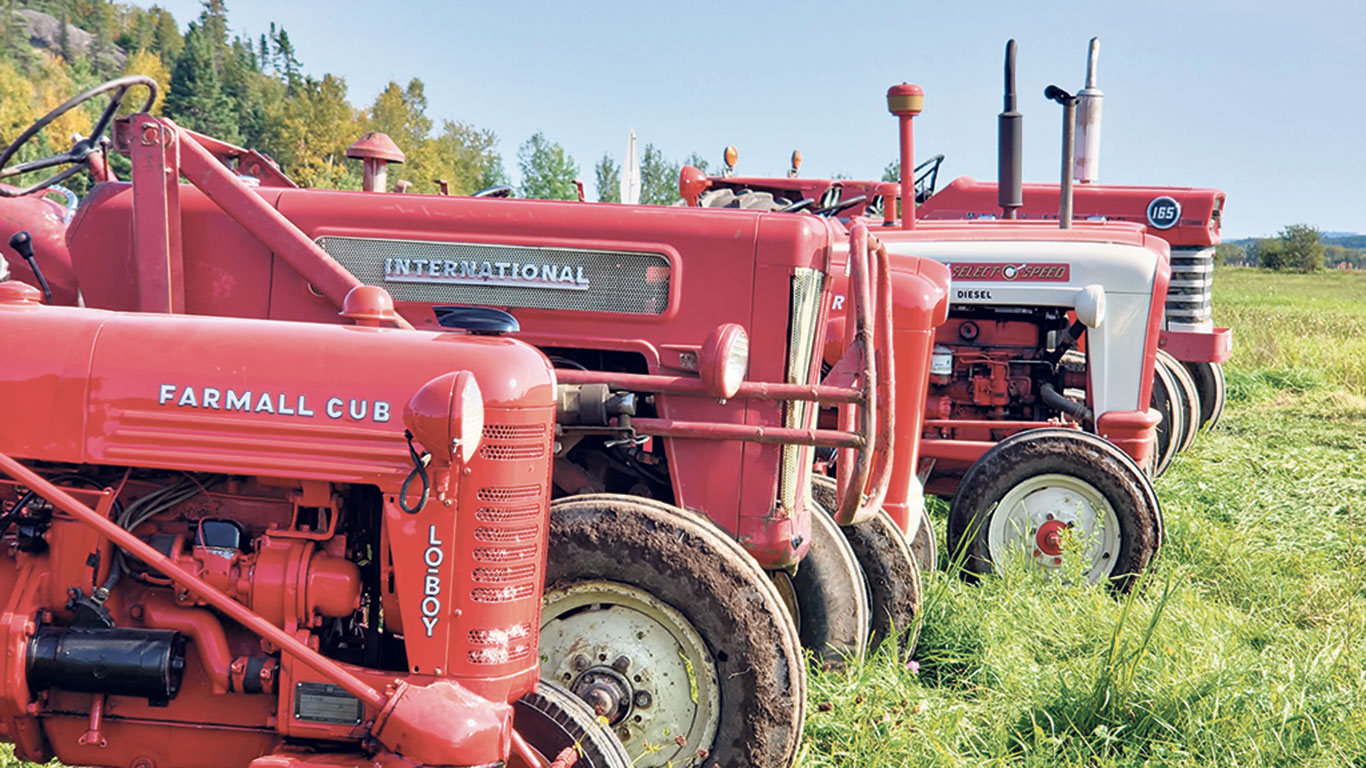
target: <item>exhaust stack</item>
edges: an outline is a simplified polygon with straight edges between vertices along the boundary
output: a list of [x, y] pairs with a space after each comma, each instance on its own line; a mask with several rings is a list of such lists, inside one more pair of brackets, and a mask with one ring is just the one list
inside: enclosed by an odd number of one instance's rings
[[1094, 183], [1098, 178], [1103, 93], [1097, 86], [1097, 68], [1099, 48], [1098, 38], [1094, 37], [1090, 40], [1086, 78], [1084, 88], [1076, 94], [1077, 104], [1076, 126], [1077, 136], [1075, 161], [1073, 177], [1081, 184]]
[[1003, 110], [998, 117], [998, 204], [1002, 211], [1002, 219], [1017, 219], [1017, 211], [1022, 205], [1022, 115], [1017, 109], [1015, 78], [1016, 40], [1010, 39], [1006, 45], [1004, 72], [1004, 99]]
[[1059, 213], [1059, 225], [1061, 229], [1070, 229], [1072, 225], [1073, 191], [1071, 168], [1074, 150], [1077, 97], [1072, 95], [1055, 85], [1050, 85], [1044, 91], [1045, 98], [1055, 101], [1063, 106], [1063, 117], [1061, 165], [1061, 183]]
[[887, 93], [888, 110], [899, 118], [901, 226], [902, 229], [914, 229], [915, 209], [913, 132], [912, 123], [914, 117], [923, 111], [923, 89], [918, 85], [904, 83], [890, 87]]

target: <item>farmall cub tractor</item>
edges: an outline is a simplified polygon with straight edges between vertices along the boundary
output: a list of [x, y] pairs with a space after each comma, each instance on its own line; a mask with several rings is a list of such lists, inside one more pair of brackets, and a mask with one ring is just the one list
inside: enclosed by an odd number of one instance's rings
[[[899, 280], [923, 284], [894, 310], [885, 251], [858, 246], [845, 260], [850, 269], [848, 341], [828, 378], [820, 375], [835, 246], [848, 253], [843, 226], [823, 219], [748, 212], [717, 214], [674, 209], [299, 189], [261, 155], [205, 137], [144, 113], [116, 122], [113, 145], [132, 157], [132, 183], [111, 180], [97, 143], [114, 108], [71, 153], [22, 166], [23, 171], [77, 161], [99, 179], [60, 238], [38, 230], [41, 182], [21, 191], [7, 216], [36, 230], [14, 247], [50, 244], [35, 263], [68, 261], [84, 304], [107, 309], [337, 323], [369, 322], [531, 342], [554, 362], [558, 382], [548, 563], [538, 641], [541, 673], [586, 701], [622, 739], [636, 764], [791, 765], [804, 717], [805, 670], [800, 641], [832, 662], [862, 652], [869, 636], [896, 631], [911, 641], [921, 589], [912, 554], [880, 506], [892, 486], [890, 430], [880, 427], [896, 413], [892, 350], [875, 339], [895, 322], [922, 322], [921, 364], [907, 375], [924, 379], [931, 343], [930, 320], [946, 313], [947, 272], [933, 263], [901, 269]], [[813, 452], [820, 446], [839, 451], [840, 477], [827, 514], [810, 501]], [[520, 430], [490, 424], [478, 455], [491, 461], [518, 461], [531, 450]], [[115, 105], [139, 79], [123, 79], [80, 95], [56, 111], [111, 91]], [[516, 530], [488, 543], [529, 548], [530, 530]], [[839, 409], [836, 428], [818, 428], [815, 415], [822, 405]], [[357, 364], [348, 378], [386, 377], [384, 366]]]
[[[983, 574], [1015, 558], [1047, 571], [1129, 589], [1154, 556], [1162, 539], [1161, 509], [1145, 468], [1153, 466], [1158, 413], [1148, 408], [1164, 298], [1170, 274], [1166, 244], [1134, 224], [1086, 224], [1061, 230], [1053, 223], [1005, 221], [917, 222], [912, 207], [898, 222], [896, 185], [877, 183], [884, 221], [871, 229], [889, 252], [893, 266], [910, 255], [932, 258], [951, 267], [953, 280], [949, 319], [937, 332], [922, 430], [898, 438], [920, 440], [917, 470], [925, 479], [927, 492], [952, 496], [947, 542], [954, 553], [966, 549], [966, 571]], [[685, 200], [696, 205], [723, 189], [740, 200], [758, 190], [774, 195], [793, 194], [792, 179], [707, 178], [695, 169], [684, 168], [680, 186]], [[920, 87], [902, 84], [888, 91], [888, 108], [900, 118], [902, 168], [913, 168], [912, 120], [924, 104]], [[834, 218], [867, 199], [823, 200], [775, 200], [778, 210], [810, 211]], [[923, 382], [901, 380], [898, 397], [922, 390]], [[916, 454], [895, 444], [896, 460]]]
[[[0, 351], [7, 360], [0, 382], [0, 584], [5, 673], [0, 684], [0, 734], [23, 760], [109, 767], [363, 768], [377, 766], [630, 766], [625, 750], [576, 697], [540, 676], [536, 647], [546, 555], [555, 392], [554, 371], [539, 350], [513, 339], [385, 329], [353, 312], [351, 327], [126, 313], [44, 306], [40, 289], [14, 281], [0, 283]], [[501, 460], [484, 449], [515, 444], [516, 459]], [[354, 369], [380, 367], [383, 377], [357, 378]]]

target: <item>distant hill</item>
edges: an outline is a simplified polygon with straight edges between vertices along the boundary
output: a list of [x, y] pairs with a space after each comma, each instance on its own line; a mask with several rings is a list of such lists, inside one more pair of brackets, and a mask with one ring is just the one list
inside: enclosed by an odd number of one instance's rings
[[[1366, 234], [1343, 232], [1324, 232], [1322, 240], [1325, 245], [1335, 245], [1353, 249], [1366, 249]], [[1238, 239], [1224, 240], [1224, 242], [1245, 247], [1265, 238], [1252, 237]]]

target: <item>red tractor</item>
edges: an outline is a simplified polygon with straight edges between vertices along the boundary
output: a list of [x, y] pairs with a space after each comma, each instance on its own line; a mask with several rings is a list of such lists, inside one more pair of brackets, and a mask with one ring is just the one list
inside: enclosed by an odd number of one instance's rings
[[[394, 331], [365, 317], [383, 292], [362, 287], [347, 306], [350, 327], [122, 313], [44, 306], [40, 289], [14, 281], [0, 283], [0, 350], [8, 361], [0, 385], [0, 590], [7, 599], [0, 630], [7, 665], [0, 687], [0, 734], [23, 760], [114, 767], [289, 768], [449, 765], [629, 767], [625, 750], [577, 698], [540, 675], [536, 650], [548, 529], [556, 376], [544, 355], [525, 343], [464, 333]], [[386, 375], [361, 380], [351, 374], [358, 366], [378, 366]]]
[[[1216, 424], [1222, 411], [1226, 394], [1222, 364], [1231, 357], [1231, 329], [1214, 326], [1210, 310], [1215, 248], [1219, 243], [1225, 194], [1209, 188], [1105, 185], [1095, 183], [1099, 160], [1100, 118], [1103, 95], [1096, 85], [1097, 40], [1092, 39], [1085, 87], [1076, 96], [1078, 142], [1063, 177], [1079, 181], [1071, 192], [1073, 217], [1088, 221], [1134, 222], [1170, 245], [1171, 276], [1159, 338], [1158, 362], [1154, 369], [1152, 405], [1159, 410], [1157, 472], [1163, 472], [1177, 453], [1190, 446], [1199, 428]], [[999, 218], [1057, 222], [1061, 184], [1021, 183], [1017, 144], [1022, 117], [1011, 103], [1001, 115], [1002, 134], [1002, 184], [962, 177], [935, 191], [943, 155], [937, 155], [914, 168], [916, 218], [923, 220], [989, 220]], [[725, 152], [726, 168], [699, 201], [704, 206], [802, 210], [845, 218], [864, 216], [891, 222], [897, 219], [900, 186], [890, 182], [797, 178], [801, 153], [795, 153], [788, 178], [735, 177], [735, 149]], [[1013, 80], [1007, 99], [1013, 102]]]
[[[1166, 243], [1134, 225], [1089, 222], [1063, 229], [1049, 223], [1008, 221], [918, 222], [913, 214], [896, 220], [897, 186], [880, 182], [862, 187], [882, 197], [883, 226], [872, 228], [896, 265], [902, 257], [932, 258], [952, 268], [953, 284], [949, 321], [938, 329], [921, 430], [899, 432], [894, 451], [901, 474], [920, 472], [929, 492], [953, 496], [947, 543], [954, 549], [967, 548], [969, 571], [986, 572], [1017, 556], [1037, 567], [1128, 589], [1154, 556], [1163, 538], [1160, 507], [1144, 468], [1154, 465], [1158, 415], [1149, 409], [1162, 307], [1170, 274]], [[697, 206], [731, 195], [740, 203], [835, 218], [869, 202], [860, 196], [815, 202], [808, 180], [712, 178], [685, 167], [679, 184], [683, 198]], [[922, 110], [923, 94], [917, 86], [903, 84], [888, 91], [888, 108], [900, 118], [902, 168], [913, 168], [912, 118]], [[926, 393], [926, 382], [903, 379], [897, 394], [912, 403]], [[802, 199], [746, 202], [746, 195], [802, 195]], [[918, 441], [918, 463], [907, 466], [901, 460], [917, 453], [902, 446]]]
[[[920, 585], [912, 554], [881, 505], [913, 490], [893, 483], [889, 419], [906, 407], [894, 401], [892, 347], [875, 341], [895, 327], [920, 326], [921, 344], [896, 360], [899, 375], [924, 378], [936, 319], [947, 310], [947, 270], [929, 261], [888, 269], [884, 249], [857, 247], [846, 260], [852, 271], [849, 333], [828, 378], [821, 371], [835, 247], [848, 254], [843, 226], [829, 220], [748, 212], [719, 215], [674, 209], [299, 189], [259, 154], [191, 132], [144, 112], [114, 123], [113, 146], [132, 158], [132, 183], [111, 180], [93, 139], [39, 167], [78, 161], [100, 178], [52, 251], [34, 257], [40, 268], [68, 259], [84, 305], [109, 309], [339, 323], [343, 299], [359, 286], [384, 286], [395, 303], [364, 310], [370, 322], [520, 339], [539, 347], [554, 363], [559, 384], [546, 597], [539, 630], [541, 673], [567, 687], [607, 720], [641, 766], [709, 759], [717, 764], [789, 765], [795, 756], [804, 715], [804, 670], [800, 641], [832, 661], [862, 652], [869, 636], [914, 630]], [[836, 449], [841, 476], [827, 512], [810, 502], [812, 462], [816, 448]], [[134, 80], [121, 80], [80, 95], [59, 111], [110, 90], [116, 103]], [[839, 409], [839, 424], [817, 426], [819, 408]], [[512, 461], [522, 449], [485, 444], [490, 454]]]

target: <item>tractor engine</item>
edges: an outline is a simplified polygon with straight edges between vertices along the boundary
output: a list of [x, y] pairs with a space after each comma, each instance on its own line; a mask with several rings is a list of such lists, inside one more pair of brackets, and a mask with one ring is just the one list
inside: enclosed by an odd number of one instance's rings
[[[537, 635], [546, 553], [554, 374], [541, 352], [511, 339], [363, 326], [378, 313], [347, 310], [358, 326], [141, 315], [41, 306], [37, 289], [14, 282], [0, 284], [0, 350], [8, 362], [0, 390], [0, 454], [19, 463], [0, 478], [0, 592], [8, 597], [0, 637], [7, 653], [0, 688], [0, 734], [23, 759], [83, 765], [196, 767], [407, 764], [484, 765], [509, 759], [512, 705], [538, 683]], [[93, 521], [59, 500], [62, 491], [88, 510]], [[382, 371], [382, 376], [355, 378], [359, 369]]]
[[959, 308], [938, 332], [932, 359], [927, 420], [976, 420], [1045, 421], [1067, 414], [1078, 422], [1085, 406], [1081, 399], [1064, 401], [1066, 388], [1085, 389], [1085, 365], [1065, 354], [1075, 343], [1066, 312], [1057, 307], [1005, 307], [971, 306]]

